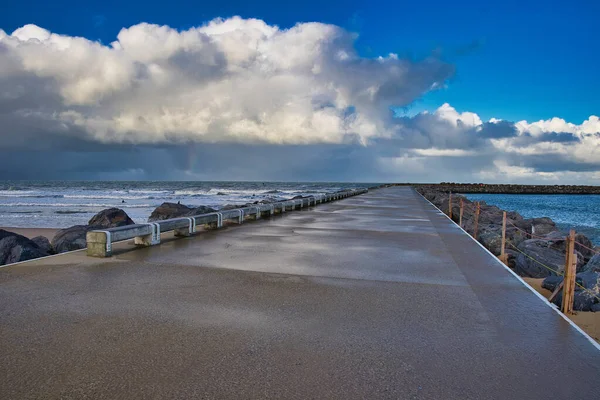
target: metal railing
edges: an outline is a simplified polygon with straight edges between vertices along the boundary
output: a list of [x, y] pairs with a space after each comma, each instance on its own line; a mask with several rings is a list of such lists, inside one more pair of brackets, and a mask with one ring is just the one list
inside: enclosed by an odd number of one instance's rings
[[225, 221], [235, 220], [238, 224], [242, 224], [247, 217], [258, 219], [282, 213], [350, 197], [368, 192], [368, 189], [354, 189], [339, 192], [322, 194], [295, 199], [287, 200], [266, 204], [255, 204], [240, 208], [218, 211], [194, 216], [182, 217], [151, 222], [143, 224], [136, 224], [113, 228], [91, 231], [87, 233], [87, 255], [95, 257], [108, 257], [112, 255], [112, 244], [123, 240], [134, 239], [134, 243], [139, 246], [152, 246], [160, 243], [161, 233], [173, 231], [175, 236], [184, 237], [194, 235], [197, 231], [197, 227], [207, 225], [213, 228], [221, 228]]

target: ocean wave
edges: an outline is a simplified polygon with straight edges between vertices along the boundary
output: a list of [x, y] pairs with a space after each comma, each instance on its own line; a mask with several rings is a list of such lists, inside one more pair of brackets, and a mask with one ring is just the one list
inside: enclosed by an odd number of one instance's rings
[[[103, 207], [108, 208], [117, 206], [114, 204], [92, 203], [77, 204], [69, 203], [31, 203], [19, 202], [17, 203], [8, 203], [0, 204], [0, 207], [44, 207], [48, 208], [59, 207]], [[119, 204], [119, 207], [124, 208], [144, 208], [155, 207], [150, 204], [130, 204], [126, 203], [124, 204]]]
[[64, 198], [75, 199], [105, 199], [128, 200], [135, 200], [152, 199], [155, 197], [149, 196], [138, 196], [116, 195], [105, 195], [101, 194], [95, 195], [89, 195], [72, 194], [68, 195], [64, 195]]

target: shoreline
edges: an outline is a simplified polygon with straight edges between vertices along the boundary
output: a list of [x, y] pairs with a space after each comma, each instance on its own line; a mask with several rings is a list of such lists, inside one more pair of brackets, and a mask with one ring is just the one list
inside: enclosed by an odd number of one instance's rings
[[0, 229], [5, 230], [9, 232], [15, 233], [25, 237], [31, 239], [37, 236], [41, 236], [46, 237], [51, 242], [56, 232], [61, 228], [29, 228], [7, 227], [0, 227]]

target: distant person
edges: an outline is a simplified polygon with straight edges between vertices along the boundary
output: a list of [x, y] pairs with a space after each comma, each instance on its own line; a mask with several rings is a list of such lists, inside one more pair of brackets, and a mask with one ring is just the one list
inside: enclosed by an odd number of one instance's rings
[[178, 201], [177, 204], [180, 205], [180, 201]]

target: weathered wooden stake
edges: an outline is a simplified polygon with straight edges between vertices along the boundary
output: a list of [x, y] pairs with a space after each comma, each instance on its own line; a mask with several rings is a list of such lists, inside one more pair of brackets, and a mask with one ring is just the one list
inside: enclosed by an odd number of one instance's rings
[[452, 194], [450, 191], [449, 196], [449, 208], [448, 215], [451, 220], [452, 218]]
[[574, 297], [576, 273], [577, 257], [574, 250], [575, 242], [575, 230], [571, 229], [567, 239], [565, 267], [565, 272], [563, 290], [562, 305], [561, 309], [564, 314], [573, 314], [573, 309]]
[[505, 252], [506, 242], [506, 211], [504, 211], [503, 214], [502, 232], [501, 249], [500, 259], [505, 265], [509, 265], [508, 264], [507, 256]]
[[460, 208], [459, 221], [459, 225], [462, 229], [463, 226], [462, 223], [464, 208], [464, 203], [462, 197], [460, 200]]
[[480, 212], [480, 203], [478, 202], [477, 201], [476, 206], [475, 220], [474, 229], [474, 237], [477, 241], [478, 229], [478, 223]]

